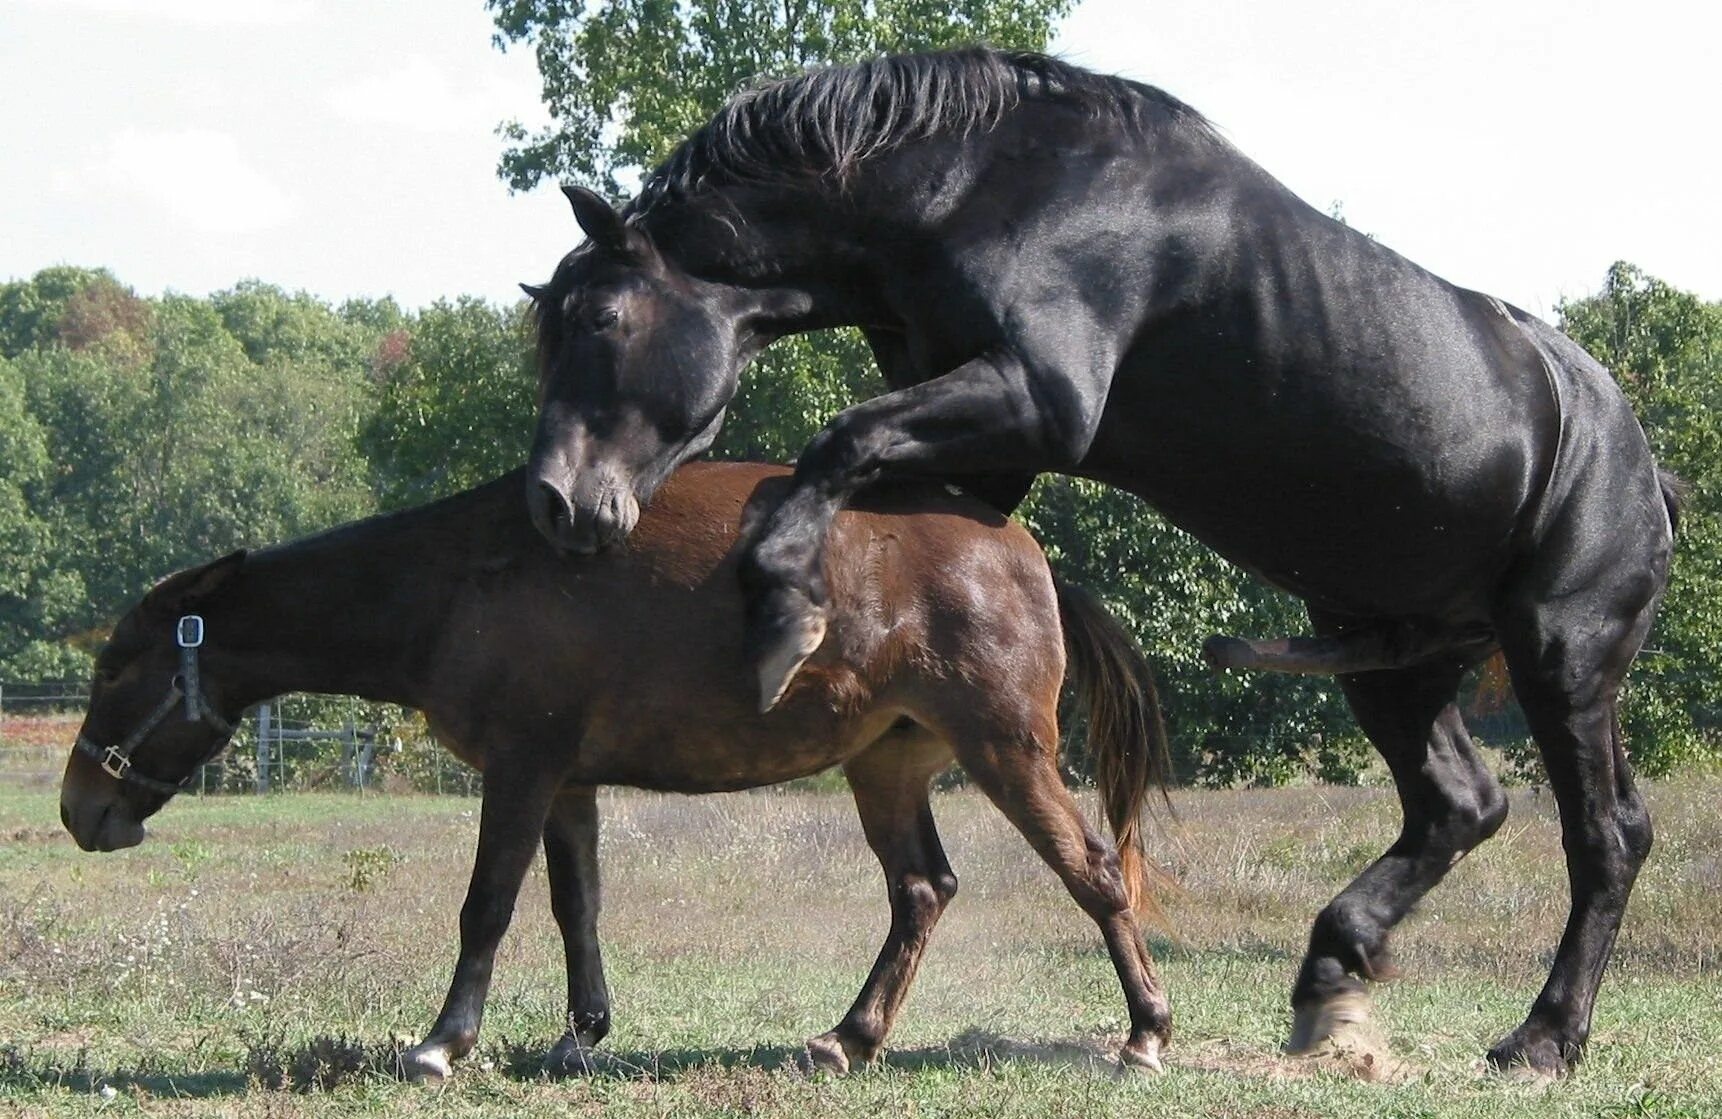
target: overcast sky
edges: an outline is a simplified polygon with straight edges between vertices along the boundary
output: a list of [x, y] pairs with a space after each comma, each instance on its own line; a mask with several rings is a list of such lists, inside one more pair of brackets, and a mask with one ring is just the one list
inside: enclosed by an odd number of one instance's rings
[[[481, 0], [3, 0], [0, 28], [0, 278], [23, 277], [51, 263], [105, 266], [142, 292], [210, 292], [250, 276], [331, 298], [392, 293], [408, 307], [463, 293], [513, 300], [516, 280], [541, 280], [577, 236], [564, 202], [552, 189], [511, 196], [495, 175], [501, 119], [544, 120], [530, 54], [497, 52]], [[1318, 207], [1340, 201], [1351, 223], [1458, 283], [1492, 292], [1547, 317], [1558, 299], [1594, 291], [1610, 261], [1624, 258], [1709, 299], [1722, 299], [1722, 85], [1715, 53], [1722, 36], [1722, 5], [1670, 0], [1416, 0], [1084, 0], [1065, 22], [1053, 49], [1072, 61], [1158, 83], [1210, 115], [1232, 141]]]

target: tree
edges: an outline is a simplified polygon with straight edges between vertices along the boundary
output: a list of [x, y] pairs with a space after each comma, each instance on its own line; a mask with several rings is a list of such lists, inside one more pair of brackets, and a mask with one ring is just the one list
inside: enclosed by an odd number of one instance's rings
[[1623, 719], [1639, 766], [1655, 774], [1698, 759], [1722, 760], [1722, 531], [1722, 303], [1706, 303], [1623, 262], [1612, 266], [1599, 294], [1559, 305], [1560, 327], [1611, 369], [1637, 412], [1659, 462], [1680, 474], [1691, 486], [1678, 534], [1669, 588], [1655, 627], [1623, 693]]
[[87, 662], [88, 635], [102, 632], [143, 590], [165, 573], [238, 546], [270, 544], [362, 515], [375, 507], [356, 442], [359, 421], [371, 409], [370, 358], [377, 340], [370, 328], [310, 298], [252, 282], [205, 300], [181, 296], [141, 299], [105, 273], [53, 268], [0, 290], [0, 336], [21, 347], [0, 378], [0, 557], [9, 575], [0, 590], [0, 671], [12, 676], [76, 674]]
[[534, 370], [524, 304], [501, 308], [479, 299], [464, 297], [452, 302], [440, 301], [380, 340], [371, 362], [379, 393], [376, 406], [363, 428], [360, 442], [371, 462], [373, 484], [384, 509], [412, 505], [477, 484], [521, 464], [534, 424]]
[[522, 43], [534, 49], [552, 126], [532, 135], [518, 121], [505, 124], [500, 132], [511, 144], [502, 157], [499, 174], [515, 189], [528, 189], [548, 179], [582, 182], [621, 198], [625, 179], [655, 166], [736, 92], [759, 80], [787, 76], [816, 65], [846, 62], [884, 52], [921, 50], [982, 42], [1019, 49], [1044, 50], [1055, 22], [1073, 6], [1075, 0], [598, 0], [577, 5], [553, 0], [489, 0], [499, 48]]

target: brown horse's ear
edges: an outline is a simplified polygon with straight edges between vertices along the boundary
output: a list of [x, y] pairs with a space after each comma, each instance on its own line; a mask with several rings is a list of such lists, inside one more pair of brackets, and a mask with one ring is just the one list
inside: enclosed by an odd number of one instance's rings
[[175, 573], [162, 580], [146, 596], [142, 605], [153, 614], [175, 615], [187, 612], [193, 604], [206, 598], [228, 582], [239, 569], [247, 557], [247, 550], [239, 549], [209, 563]]
[[583, 231], [595, 244], [617, 251], [628, 251], [628, 238], [622, 216], [605, 198], [586, 188], [570, 184], [563, 186], [563, 192], [571, 204], [577, 221]]

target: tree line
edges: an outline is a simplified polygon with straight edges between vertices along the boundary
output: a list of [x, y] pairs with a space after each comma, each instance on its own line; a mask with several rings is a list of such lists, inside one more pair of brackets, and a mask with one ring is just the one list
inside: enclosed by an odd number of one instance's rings
[[[82, 678], [115, 619], [160, 576], [236, 547], [263, 545], [454, 492], [512, 468], [523, 458], [533, 423], [534, 372], [528, 307], [459, 297], [409, 312], [388, 300], [326, 301], [252, 280], [207, 297], [139, 295], [105, 271], [58, 267], [0, 286], [0, 679]], [[1214, 631], [1266, 636], [1307, 630], [1299, 604], [1229, 566], [1128, 495], [1076, 479], [1044, 477], [1019, 512], [1064, 575], [1099, 592], [1139, 638], [1155, 663], [1185, 776], [1211, 782], [1278, 780], [1309, 770], [1343, 780], [1363, 762], [1364, 749], [1332, 681], [1280, 676], [1214, 676], [1198, 660], [1201, 641]], [[1617, 372], [1662, 460], [1691, 484], [1669, 597], [1628, 688], [1627, 718], [1635, 755], [1651, 771], [1718, 759], [1722, 705], [1722, 304], [1707, 303], [1622, 264], [1610, 270], [1598, 294], [1561, 305], [1560, 325]], [[749, 375], [715, 455], [788, 460], [832, 411], [876, 387], [863, 344], [842, 333], [778, 349]], [[1499, 689], [1485, 674], [1466, 697], [1474, 713], [1487, 722]]]

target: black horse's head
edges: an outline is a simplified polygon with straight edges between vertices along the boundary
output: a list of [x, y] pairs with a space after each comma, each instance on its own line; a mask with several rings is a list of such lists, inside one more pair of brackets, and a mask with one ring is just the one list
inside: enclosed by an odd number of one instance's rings
[[715, 439], [748, 353], [741, 294], [735, 289], [691, 276], [661, 255], [644, 232], [591, 191], [564, 188], [588, 241], [563, 259], [548, 287], [522, 286], [535, 302], [538, 323], [539, 421], [526, 476], [528, 505], [535, 525], [558, 548], [588, 554], [623, 539], [635, 525], [641, 507], [677, 466], [707, 449]]
[[240, 552], [167, 578], [122, 619], [96, 663], [89, 707], [62, 778], [61, 821], [83, 850], [110, 851], [137, 845], [145, 836], [143, 821], [161, 809], [186, 779], [227, 744], [234, 728], [213, 705], [224, 703], [221, 684], [202, 671], [203, 620], [193, 611], [237, 571], [246, 553]]

